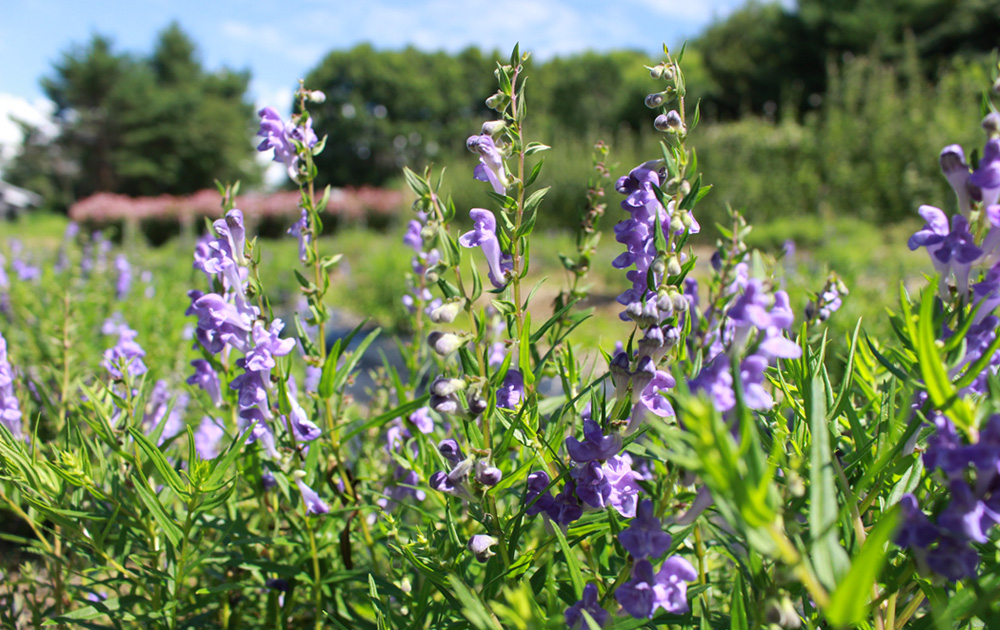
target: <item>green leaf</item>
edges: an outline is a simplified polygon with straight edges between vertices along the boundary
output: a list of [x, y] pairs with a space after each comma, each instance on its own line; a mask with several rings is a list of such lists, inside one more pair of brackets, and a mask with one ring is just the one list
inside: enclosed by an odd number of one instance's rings
[[178, 548], [183, 537], [183, 533], [180, 527], [167, 513], [157, 497], [152, 491], [147, 481], [135, 471], [132, 476], [134, 488], [165, 535], [175, 548]]
[[168, 485], [181, 496], [188, 496], [189, 489], [180, 476], [169, 463], [158, 447], [154, 444], [139, 430], [135, 426], [131, 426], [127, 429], [140, 448], [150, 460], [158, 472], [162, 481]]
[[582, 599], [583, 591], [585, 584], [580, 564], [560, 527], [552, 527], [553, 531], [557, 537], [560, 547], [563, 552], [567, 567], [577, 600]]
[[736, 571], [733, 586], [730, 615], [730, 630], [749, 630], [749, 620], [745, 605], [744, 594], [744, 582], [741, 572]]
[[403, 170], [404, 177], [408, 186], [419, 197], [423, 197], [430, 194], [431, 190], [429, 185], [425, 179], [419, 176], [406, 166]]
[[869, 534], [857, 556], [853, 560], [849, 571], [840, 585], [831, 597], [829, 605], [824, 612], [828, 620], [836, 627], [852, 626], [861, 622], [866, 615], [875, 582], [879, 573], [887, 561], [887, 553], [885, 547], [895, 532], [900, 519], [900, 510], [895, 506], [882, 515], [878, 522]]
[[817, 577], [829, 589], [834, 589], [840, 573], [839, 569], [847, 565], [846, 551], [838, 544], [839, 531], [837, 524], [839, 513], [833, 467], [831, 460], [830, 435], [826, 411], [826, 396], [821, 378], [814, 373], [810, 379], [806, 408], [811, 436], [810, 452], [809, 491], [810, 506], [808, 521], [812, 540], [811, 553]]

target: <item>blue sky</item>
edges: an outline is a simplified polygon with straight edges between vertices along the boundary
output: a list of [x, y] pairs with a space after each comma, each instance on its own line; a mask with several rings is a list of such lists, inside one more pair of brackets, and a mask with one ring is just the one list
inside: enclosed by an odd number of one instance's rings
[[743, 0], [511, 0], [499, 2], [480, 0], [301, 0], [294, 2], [254, 0], [4, 0], [0, 34], [0, 146], [11, 141], [7, 113], [38, 120], [45, 104], [39, 80], [71, 45], [86, 43], [95, 32], [111, 37], [117, 50], [148, 54], [157, 32], [174, 20], [197, 43], [203, 64], [210, 70], [225, 66], [252, 71], [251, 98], [258, 104], [270, 104], [286, 110], [297, 80], [318, 63], [326, 52], [369, 41], [378, 48], [398, 49], [410, 43], [422, 49], [457, 51], [471, 45], [508, 52], [515, 42], [543, 59], [584, 50], [637, 49], [656, 54], [662, 42], [675, 46], [742, 4]]

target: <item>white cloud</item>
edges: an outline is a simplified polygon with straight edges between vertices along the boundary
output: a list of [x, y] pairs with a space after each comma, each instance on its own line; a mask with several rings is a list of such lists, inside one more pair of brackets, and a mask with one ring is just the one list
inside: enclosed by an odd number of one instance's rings
[[6, 93], [0, 93], [0, 162], [8, 160], [14, 156], [21, 142], [22, 138], [20, 127], [13, 121], [16, 119], [38, 127], [47, 135], [52, 136], [56, 134], [57, 129], [51, 118], [54, 108], [54, 104], [44, 98], [40, 98], [30, 101], [22, 97]]
[[223, 23], [221, 27], [222, 34], [228, 38], [241, 44], [248, 44], [266, 51], [280, 54], [289, 60], [301, 65], [311, 64], [316, 62], [324, 52], [324, 46], [317, 43], [303, 43], [295, 37], [296, 32], [282, 29], [267, 25], [253, 25], [242, 22], [229, 20]]

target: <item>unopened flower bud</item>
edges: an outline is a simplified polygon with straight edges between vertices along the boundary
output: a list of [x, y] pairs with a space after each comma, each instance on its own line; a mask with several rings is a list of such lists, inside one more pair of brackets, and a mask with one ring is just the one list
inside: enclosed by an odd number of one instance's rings
[[446, 356], [456, 351], [466, 343], [461, 336], [450, 333], [444, 333], [437, 331], [433, 331], [428, 337], [428, 343], [436, 353], [442, 356]]
[[505, 95], [499, 92], [488, 98], [485, 103], [487, 107], [496, 111], [501, 111], [506, 107], [509, 102], [509, 98]]
[[432, 394], [429, 400], [429, 406], [435, 411], [444, 415], [454, 415], [460, 411], [458, 400], [453, 396], [440, 396]]
[[632, 403], [635, 404], [639, 399], [639, 397], [655, 376], [656, 371], [654, 362], [648, 355], [639, 359], [636, 370], [632, 374]]
[[674, 276], [679, 275], [682, 271], [682, 267], [678, 258], [676, 255], [671, 255], [667, 261], [667, 271], [670, 276]]
[[649, 68], [651, 78], [655, 79], [659, 79], [663, 76], [665, 68], [662, 64]]
[[643, 306], [642, 315], [643, 320], [650, 323], [647, 325], [654, 325], [658, 323], [660, 318], [660, 316], [654, 300], [650, 300]]
[[656, 109], [660, 107], [666, 100], [664, 92], [659, 92], [648, 94], [645, 98], [645, 103], [646, 107], [652, 109]]
[[671, 299], [673, 302], [674, 310], [678, 312], [683, 312], [687, 309], [688, 305], [687, 299], [680, 292], [673, 291], [671, 294]]
[[438, 377], [431, 385], [431, 394], [442, 397], [449, 396], [458, 391], [462, 390], [466, 387], [466, 383], [464, 379]]
[[668, 292], [662, 289], [657, 296], [657, 306], [664, 318], [671, 316], [674, 309], [673, 302]]
[[438, 451], [444, 458], [453, 464], [456, 464], [462, 460], [464, 456], [456, 440], [452, 439], [444, 439], [438, 445]]
[[307, 93], [307, 97], [311, 102], [316, 103], [321, 103], [325, 102], [326, 98], [325, 93], [319, 90], [312, 90]]
[[648, 356], [656, 363], [664, 355], [667, 349], [664, 344], [664, 337], [663, 332], [658, 326], [653, 326], [647, 330], [644, 337], [639, 343], [639, 357]]
[[665, 132], [669, 130], [669, 126], [667, 116], [664, 114], [659, 114], [654, 120], [654, 126], [658, 131]]
[[496, 121], [488, 121], [483, 123], [481, 131], [482, 135], [494, 136], [503, 131], [506, 125], [505, 121], [498, 120]]
[[473, 463], [471, 458], [466, 458], [458, 463], [447, 475], [447, 478], [454, 484], [462, 483], [466, 480], [473, 467]]
[[457, 316], [465, 306], [465, 302], [464, 298], [457, 298], [446, 302], [431, 311], [429, 316], [432, 322], [440, 324], [453, 322]]
[[425, 242], [430, 241], [435, 238], [438, 230], [438, 226], [434, 222], [429, 222], [429, 223], [421, 227], [420, 234], [421, 239]]
[[680, 328], [676, 326], [671, 326], [673, 327], [666, 328], [663, 334], [664, 342], [664, 347], [668, 349], [674, 346], [679, 342], [681, 333]]
[[630, 362], [628, 356], [624, 351], [619, 351], [613, 358], [609, 367], [612, 383], [614, 384], [617, 398], [621, 399], [624, 393], [627, 388], [630, 377]]
[[691, 183], [687, 180], [682, 180], [679, 186], [679, 191], [682, 196], [686, 196], [690, 193], [691, 189]]
[[673, 233], [677, 233], [684, 229], [683, 221], [679, 215], [675, 214], [670, 220], [669, 227], [669, 231]]
[[468, 541], [468, 548], [475, 556], [479, 562], [486, 562], [496, 554], [490, 548], [498, 543], [497, 539], [487, 535], [475, 535]]
[[469, 412], [473, 417], [483, 413], [487, 408], [488, 404], [487, 400], [478, 394], [474, 394], [469, 396], [467, 400], [469, 408]]
[[489, 465], [486, 460], [477, 460], [475, 467], [475, 479], [484, 486], [493, 487], [502, 480], [502, 472], [499, 468]]
[[982, 127], [991, 138], [999, 134], [1000, 134], [1000, 113], [992, 112], [982, 120]]
[[666, 268], [664, 263], [663, 258], [658, 256], [659, 257], [655, 258], [651, 266], [653, 273], [658, 276], [662, 276]]
[[629, 319], [637, 323], [642, 319], [642, 303], [637, 301], [628, 304], [625, 313]]

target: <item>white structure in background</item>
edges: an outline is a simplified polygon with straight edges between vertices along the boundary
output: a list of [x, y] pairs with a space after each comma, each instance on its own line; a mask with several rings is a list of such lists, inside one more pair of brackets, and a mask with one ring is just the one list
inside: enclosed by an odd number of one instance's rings
[[9, 184], [0, 180], [0, 215], [7, 219], [12, 219], [18, 216], [22, 212], [32, 208], [40, 207], [43, 198], [37, 194], [21, 188]]

